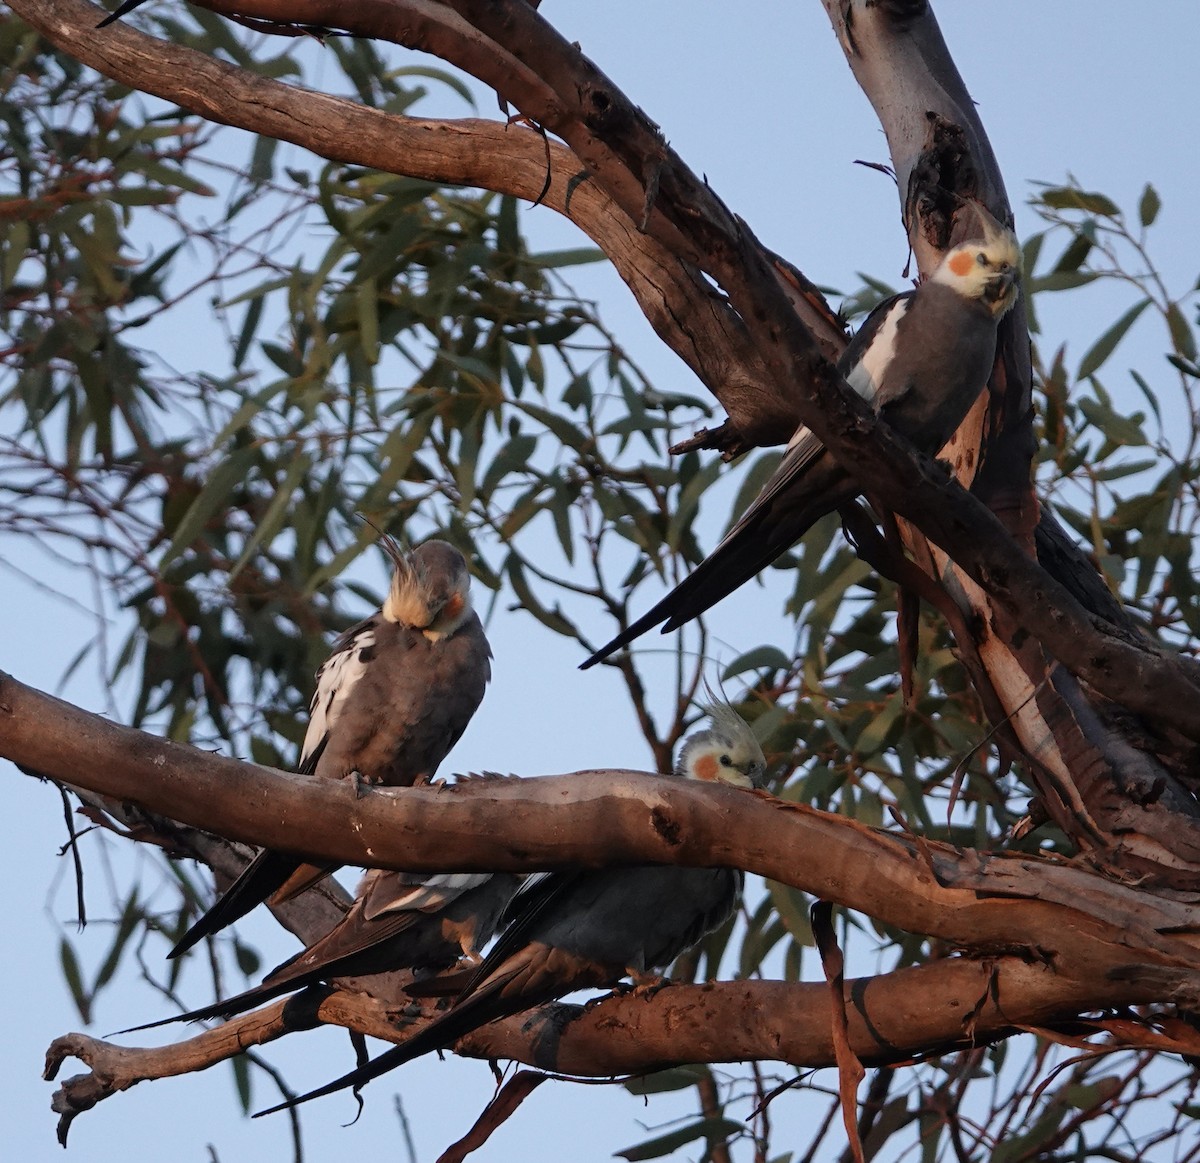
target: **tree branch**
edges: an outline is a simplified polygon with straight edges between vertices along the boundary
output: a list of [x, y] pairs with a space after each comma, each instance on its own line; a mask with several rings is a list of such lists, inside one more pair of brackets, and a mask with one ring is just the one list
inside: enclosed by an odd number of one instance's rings
[[[743, 981], [694, 985], [672, 984], [653, 993], [616, 993], [588, 1006], [557, 1003], [483, 1027], [457, 1042], [454, 1051], [466, 1057], [515, 1060], [550, 1072], [597, 1078], [644, 1073], [687, 1063], [771, 1060], [811, 1069], [835, 1064], [830, 997], [826, 984]], [[849, 1042], [859, 1060], [869, 1065], [893, 1064], [1004, 1038], [1025, 1027], [1053, 1027], [1086, 1011], [1151, 1002], [1166, 995], [1197, 997], [1200, 974], [1186, 967], [1164, 970], [1142, 967], [1103, 979], [1072, 980], [1043, 963], [1010, 956], [981, 961], [953, 958], [844, 983]], [[73, 1117], [139, 1082], [201, 1070], [286, 1035], [327, 1022], [398, 1043], [417, 1031], [424, 1018], [396, 1013], [404, 995], [390, 992], [375, 997], [327, 989], [310, 989], [171, 1045], [152, 1048], [122, 1047], [75, 1032], [55, 1039], [47, 1051], [44, 1078], [54, 1079], [66, 1058], [80, 1058], [90, 1072], [67, 1079], [53, 1097], [52, 1108], [60, 1114], [59, 1137], [63, 1143]]]
[[1012, 948], [1015, 941], [1070, 975], [1070, 965], [1094, 973], [1099, 962], [1136, 960], [1191, 964], [1200, 945], [1200, 906], [1134, 889], [1075, 866], [1033, 856], [996, 856], [891, 834], [767, 795], [634, 772], [582, 772], [567, 776], [468, 782], [463, 786], [372, 790], [360, 798], [348, 782], [293, 775], [221, 757], [106, 721], [4, 676], [0, 678], [0, 755], [39, 772], [227, 836], [341, 864], [445, 872], [449, 852], [456, 870], [529, 869], [640, 863], [741, 867], [898, 926], [980, 952]]
[[[225, 124], [296, 144], [328, 160], [363, 165], [434, 182], [478, 187], [541, 203], [570, 219], [604, 250], [661, 339], [672, 348], [729, 412], [733, 431], [724, 435], [729, 456], [754, 445], [785, 443], [798, 422], [793, 404], [773, 394], [770, 379], [736, 314], [703, 278], [697, 266], [638, 228], [589, 176], [569, 149], [517, 126], [475, 119], [431, 120], [390, 114], [343, 99], [290, 86], [146, 34], [120, 22], [98, 33], [94, 30], [101, 10], [83, 0], [17, 0], [13, 10], [60, 48], [107, 76]], [[214, 11], [251, 13], [266, 18], [321, 24], [323, 17], [343, 28], [436, 52], [427, 24], [400, 25], [393, 4], [319, 5], [298, 3], [208, 4]], [[779, 275], [833, 360], [845, 344], [835, 316], [813, 286], [786, 263]], [[479, 53], [478, 36], [469, 39], [474, 53]], [[436, 42], [448, 53], [444, 33]]]

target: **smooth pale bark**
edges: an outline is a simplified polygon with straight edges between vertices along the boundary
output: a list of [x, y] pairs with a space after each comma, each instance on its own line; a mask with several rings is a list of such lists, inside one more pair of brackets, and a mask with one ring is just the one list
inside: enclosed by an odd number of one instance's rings
[[1200, 948], [1200, 905], [1154, 896], [1059, 860], [1025, 855], [991, 855], [894, 834], [771, 796], [636, 772], [598, 771], [540, 778], [472, 781], [457, 787], [374, 789], [359, 797], [351, 783], [285, 773], [229, 759], [109, 722], [5, 677], [0, 680], [0, 755], [49, 777], [227, 836], [340, 863], [425, 870], [524, 869], [656, 862], [745, 868], [904, 929], [982, 952], [1019, 946], [1056, 965], [1079, 967], [1081, 977], [1112, 961], [1189, 965]]
[[[956, 634], [956, 645], [994, 722], [1026, 758], [1029, 775], [1049, 816], [1083, 849], [1092, 851], [1099, 861], [1182, 886], [1196, 884], [1197, 831], [1195, 798], [1156, 757], [1131, 745], [1097, 713], [1080, 681], [1155, 722], [1159, 718], [1131, 689], [1119, 696], [1095, 681], [1095, 670], [1041, 631], [1007, 597], [1005, 580], [991, 568], [975, 571], [933, 526], [917, 518], [909, 536], [919, 556], [960, 609], [959, 621], [976, 629], [971, 635]], [[976, 108], [947, 49], [930, 6], [921, 0], [876, 5], [860, 0], [822, 0], [848, 63], [881, 121], [901, 191], [919, 189], [922, 170], [936, 163], [939, 181], [981, 201], [1003, 222], [1012, 219], [1004, 182]], [[1025, 308], [1021, 301], [1002, 325], [993, 382], [944, 455], [1032, 559], [1041, 512], [1032, 486], [1033, 429], [1032, 380]], [[941, 239], [909, 202], [904, 207], [915, 257], [925, 273], [939, 260]], [[1141, 629], [1107, 600], [1077, 593], [1097, 619], [1111, 620], [1118, 632], [1137, 637]], [[1065, 561], [1048, 560], [1049, 568], [1071, 579], [1091, 567], [1080, 552], [1061, 546]]]

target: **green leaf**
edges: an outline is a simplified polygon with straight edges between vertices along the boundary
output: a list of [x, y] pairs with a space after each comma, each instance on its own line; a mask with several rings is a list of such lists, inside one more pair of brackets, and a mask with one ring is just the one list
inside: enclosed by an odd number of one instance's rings
[[711, 1141], [720, 1141], [734, 1135], [745, 1134], [745, 1125], [729, 1119], [719, 1118], [701, 1120], [616, 1153], [618, 1157], [626, 1159], [629, 1163], [661, 1157], [672, 1153], [680, 1148], [701, 1138]]
[[603, 251], [597, 248], [583, 247], [542, 253], [530, 256], [531, 261], [546, 269], [551, 269], [582, 265], [603, 261], [606, 257]]
[[235, 959], [241, 972], [249, 978], [259, 973], [261, 966], [261, 958], [256, 950], [234, 937], [234, 947]]
[[769, 879], [765, 881], [770, 899], [781, 921], [798, 944], [806, 946], [814, 946], [814, 939], [812, 931], [808, 897], [796, 888]]
[[1079, 271], [1093, 248], [1094, 240], [1088, 233], [1081, 231], [1074, 235], [1052, 270], [1056, 273]]
[[538, 621], [557, 634], [578, 639], [578, 633], [574, 625], [565, 617], [556, 605], [552, 610], [538, 600], [534, 594], [525, 577], [523, 566], [515, 554], [510, 554], [508, 562], [507, 576], [522, 607]]
[[472, 109], [477, 109], [475, 95], [459, 76], [448, 70], [433, 67], [413, 65], [390, 70], [384, 75], [390, 79], [420, 77], [435, 80], [453, 91]]
[[199, 493], [175, 528], [171, 544], [159, 563], [160, 572], [187, 550], [200, 535], [204, 527], [222, 506], [227, 505], [234, 488], [244, 481], [251, 466], [259, 455], [256, 448], [244, 448], [236, 451], [213, 469]]
[[791, 666], [791, 660], [787, 654], [779, 648], [771, 645], [763, 645], [742, 654], [729, 663], [722, 673], [722, 681], [726, 681], [741, 674], [751, 671], [785, 671]]
[[904, 712], [903, 698], [900, 691], [896, 691], [886, 700], [883, 708], [866, 726], [855, 739], [855, 752], [861, 758], [871, 757], [879, 753], [882, 749], [888, 736], [897, 720]]
[[122, 953], [129, 939], [143, 922], [145, 917], [138, 901], [136, 886], [131, 896], [126, 902], [110, 949], [97, 974], [93, 988], [93, 993], [97, 992], [111, 980], [119, 965]]
[[84, 984], [80, 966], [72, 946], [65, 938], [61, 938], [59, 952], [63, 976], [83, 1022], [88, 1025], [91, 1020], [91, 998]]
[[1039, 202], [1053, 209], [1075, 209], [1110, 218], [1118, 218], [1121, 213], [1119, 206], [1111, 199], [1102, 193], [1085, 191], [1072, 187], [1047, 188], [1040, 193]]
[[681, 491], [668, 523], [666, 534], [666, 543], [673, 550], [677, 550], [682, 543], [685, 532], [689, 530], [691, 523], [699, 508], [702, 497], [720, 475], [723, 467], [722, 461], [718, 458], [711, 461], [692, 476]]
[[507, 441], [493, 459], [486, 472], [480, 486], [480, 493], [485, 500], [490, 498], [495, 490], [505, 477], [511, 474], [526, 471], [537, 446], [537, 437], [529, 434], [518, 434]]
[[307, 596], [316, 592], [332, 578], [338, 576], [374, 542], [375, 535], [371, 529], [365, 529], [360, 532], [354, 541], [335, 554], [333, 558], [313, 572], [307, 581], [302, 591], [303, 596]]
[[644, 1076], [627, 1079], [623, 1084], [625, 1089], [631, 1094], [640, 1096], [678, 1091], [692, 1087], [711, 1074], [706, 1065], [686, 1065], [663, 1070]]
[[252, 1098], [248, 1056], [244, 1054], [237, 1054], [230, 1060], [234, 1075], [235, 1088], [241, 1108], [244, 1114], [249, 1113]]
[[1098, 273], [1093, 271], [1056, 271], [1043, 276], [1028, 280], [1028, 289], [1030, 294], [1071, 290], [1091, 283], [1100, 277]]
[[1110, 356], [1125, 335], [1151, 302], [1150, 298], [1144, 298], [1127, 311], [1110, 327], [1104, 332], [1083, 357], [1075, 378], [1082, 380], [1096, 372]]
[[1143, 191], [1139, 204], [1139, 218], [1142, 226], [1148, 227], [1154, 223], [1161, 208], [1161, 200], [1153, 185], [1147, 183]]
[[242, 328], [232, 358], [232, 366], [240, 369], [261, 319], [265, 298], [264, 293], [259, 293], [250, 299], [244, 318]]
[[399, 481], [411, 470], [416, 453], [424, 442], [436, 415], [431, 409], [411, 419], [407, 425], [397, 425], [379, 448], [375, 462], [382, 466], [370, 486], [364, 491], [359, 500], [359, 505], [366, 510], [385, 507]]
[[1195, 361], [1197, 357], [1197, 349], [1193, 333], [1177, 302], [1171, 302], [1167, 311], [1167, 322], [1175, 352], [1190, 361]]
[[313, 464], [309, 453], [301, 453], [291, 460], [285, 475], [269, 505], [248, 539], [242, 552], [228, 573], [227, 584], [237, 576], [251, 558], [260, 545], [273, 539], [282, 527], [289, 513], [294, 492]]
[[283, 347], [273, 342], [263, 341], [260, 345], [260, 349], [275, 366], [286, 375], [293, 378], [300, 378], [304, 372], [304, 365], [295, 352], [288, 348]]
[[1116, 412], [1107, 404], [1094, 401], [1086, 397], [1081, 397], [1078, 406], [1083, 415], [1102, 433], [1106, 440], [1120, 446], [1141, 446], [1147, 444], [1147, 439], [1141, 427], [1139, 417], [1125, 417]]

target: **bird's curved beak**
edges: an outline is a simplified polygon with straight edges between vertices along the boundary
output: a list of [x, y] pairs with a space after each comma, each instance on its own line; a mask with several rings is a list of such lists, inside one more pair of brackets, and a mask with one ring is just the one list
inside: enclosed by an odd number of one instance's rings
[[455, 591], [444, 601], [439, 604], [432, 604], [427, 607], [427, 615], [424, 625], [419, 627], [425, 635], [434, 642], [455, 632], [461, 624], [467, 611], [467, 597], [460, 591]]
[[988, 280], [985, 290], [984, 297], [985, 301], [992, 305], [996, 305], [1010, 302], [1015, 297], [1014, 289], [1019, 279], [1019, 272], [1017, 268], [1012, 266], [1005, 266], [997, 274]]

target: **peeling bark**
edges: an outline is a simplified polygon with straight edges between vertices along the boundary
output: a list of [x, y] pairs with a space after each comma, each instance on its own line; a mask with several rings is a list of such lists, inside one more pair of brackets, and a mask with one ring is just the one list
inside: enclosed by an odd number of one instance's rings
[[[956, 632], [957, 647], [994, 720], [1013, 731], [1046, 812], [1073, 841], [1105, 863], [1173, 883], [1194, 884], [1194, 863], [1200, 851], [1196, 798], [1153, 755], [1118, 738], [1095, 713], [1078, 685], [1057, 663], [1090, 685], [1099, 657], [1068, 654], [1005, 595], [1005, 568], [977, 570], [929, 522], [913, 517], [912, 542], [932, 541], [917, 548], [977, 633], [967, 638]], [[850, 0], [822, 0], [850, 66], [879, 117], [887, 137], [914, 253], [923, 272], [935, 266], [945, 245], [944, 220], [953, 195], [980, 200], [1001, 221], [1013, 220], [1002, 177], [976, 109], [948, 52], [929, 4], [874, 5]], [[1099, 616], [1132, 645], [1139, 633], [1051, 517], [1042, 516], [1032, 485], [1032, 378], [1025, 307], [1020, 301], [1000, 327], [996, 369], [989, 390], [942, 455], [1032, 559], [1037, 542], [1044, 579], [1065, 580], [1079, 614]], [[1022, 599], [1060, 601], [1023, 569]], [[1128, 708], [1153, 717], [1152, 709], [1128, 688], [1116, 699]]]

